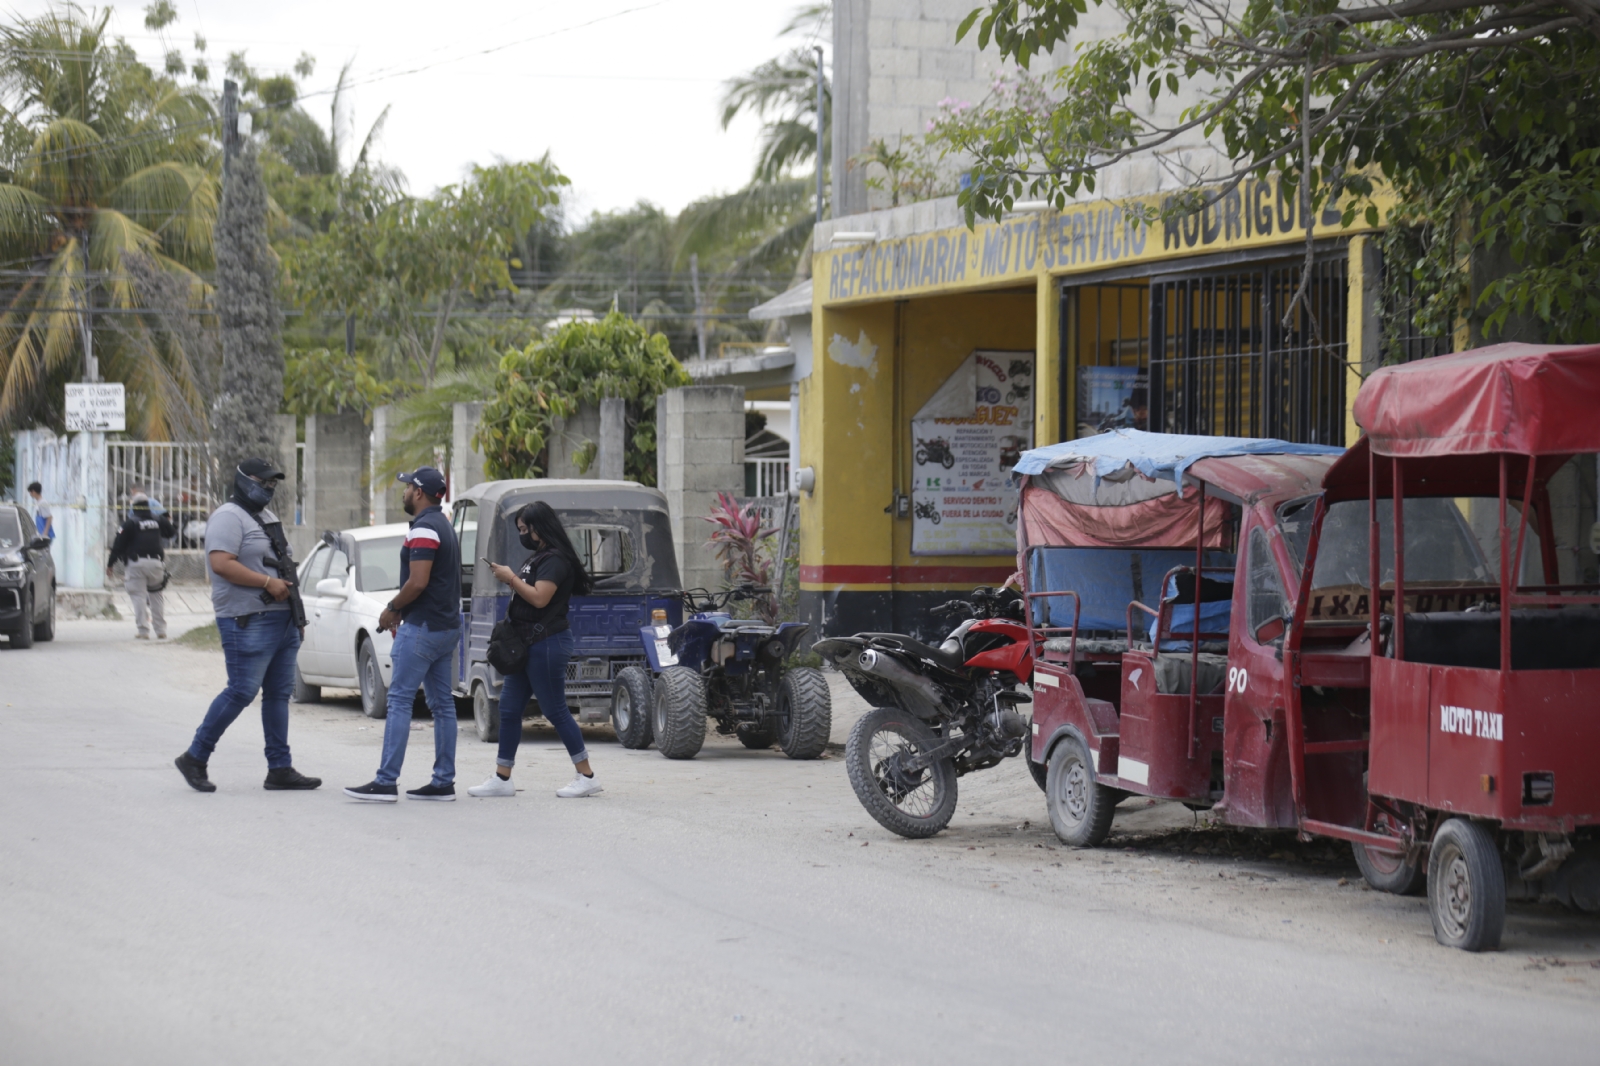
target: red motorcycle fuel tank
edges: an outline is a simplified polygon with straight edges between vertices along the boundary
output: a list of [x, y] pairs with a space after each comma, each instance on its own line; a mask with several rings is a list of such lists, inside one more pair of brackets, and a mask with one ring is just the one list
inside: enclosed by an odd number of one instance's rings
[[1033, 651], [1027, 628], [1021, 623], [1005, 619], [988, 619], [974, 622], [967, 631], [969, 635], [977, 633], [1008, 638], [1010, 643], [983, 651], [966, 660], [966, 665], [971, 668], [1010, 672], [1023, 682], [1031, 683], [1033, 668]]

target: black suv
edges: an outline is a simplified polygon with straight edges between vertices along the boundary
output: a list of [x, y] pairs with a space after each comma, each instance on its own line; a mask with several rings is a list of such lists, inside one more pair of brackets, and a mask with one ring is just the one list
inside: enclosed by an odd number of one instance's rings
[[55, 636], [55, 573], [49, 539], [34, 536], [34, 520], [22, 507], [0, 500], [0, 633], [7, 634], [12, 648], [29, 648], [36, 640], [49, 641]]

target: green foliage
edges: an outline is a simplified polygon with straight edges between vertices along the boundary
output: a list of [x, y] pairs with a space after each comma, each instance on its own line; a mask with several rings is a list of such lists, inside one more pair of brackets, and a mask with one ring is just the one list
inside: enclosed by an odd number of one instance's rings
[[441, 454], [445, 468], [449, 467], [453, 435], [453, 413], [455, 403], [487, 401], [493, 395], [495, 371], [491, 366], [474, 366], [469, 368], [445, 371], [436, 377], [431, 387], [410, 394], [396, 402], [385, 454], [378, 457], [378, 479], [387, 484], [397, 472], [437, 463]]
[[[714, 527], [707, 541], [724, 570], [726, 588], [750, 585], [771, 589], [777, 528], [764, 528], [756, 505], [748, 504], [741, 506], [733, 496], [719, 491], [716, 504], [704, 519]], [[779, 613], [779, 603], [774, 591], [755, 596], [751, 603], [758, 616], [769, 624], [776, 624]]]
[[[219, 201], [211, 137], [215, 115], [205, 95], [141, 64], [123, 42], [110, 40], [105, 30], [109, 10], [89, 15], [72, 6], [0, 26], [0, 257], [18, 271], [0, 293], [0, 425], [12, 426], [55, 411], [61, 383], [82, 373], [82, 332], [78, 308], [88, 305], [132, 312], [141, 303], [126, 258], [140, 254], [201, 289], [198, 273], [212, 267], [212, 229]], [[180, 428], [205, 421], [204, 371], [191, 352], [161, 341], [145, 322], [131, 317], [121, 329], [98, 331], [97, 355], [104, 378], [129, 385], [129, 430], [151, 439], [167, 439]]]
[[[818, 55], [808, 43], [793, 49], [727, 81], [723, 89], [721, 123], [725, 130], [739, 114], [749, 112], [764, 120], [758, 144], [755, 183], [778, 181], [809, 160], [816, 167]], [[830, 35], [831, 7], [826, 4], [811, 4], [796, 9], [780, 34], [781, 38], [804, 33], [813, 41]], [[831, 125], [832, 85], [824, 71], [822, 100], [823, 158], [819, 164], [826, 167], [832, 148], [826, 133]]]
[[549, 465], [545, 454], [553, 418], [569, 418], [585, 405], [597, 405], [602, 397], [614, 397], [626, 400], [629, 437], [625, 460], [626, 476], [642, 484], [655, 485], [655, 401], [662, 392], [691, 382], [672, 354], [666, 336], [648, 331], [621, 313], [611, 313], [599, 322], [575, 321], [557, 329], [548, 339], [504, 355], [494, 382], [494, 395], [484, 409], [476, 443], [493, 478], [538, 477]]
[[367, 358], [359, 354], [348, 355], [325, 348], [307, 350], [289, 350], [285, 362], [283, 411], [300, 416], [358, 411], [366, 414], [374, 407], [387, 403], [392, 396], [393, 387], [378, 381]]
[[469, 179], [424, 199], [403, 196], [373, 172], [359, 168], [346, 179], [340, 212], [324, 232], [298, 243], [289, 253], [289, 269], [297, 299], [310, 311], [342, 316], [355, 315], [394, 346], [426, 386], [437, 375], [453, 315], [473, 299], [486, 300], [513, 287], [509, 269], [522, 236], [556, 203], [559, 188], [570, 183], [546, 160], [473, 168]]
[[[1225, 186], [1274, 172], [1316, 209], [1344, 197], [1343, 222], [1381, 222], [1372, 195], [1384, 180], [1402, 204], [1394, 220], [1410, 232], [1388, 241], [1391, 253], [1415, 255], [1391, 261], [1391, 277], [1404, 277], [1420, 317], [1413, 325], [1434, 331], [1465, 311], [1476, 341], [1495, 329], [1570, 341], [1600, 336], [1591, 293], [1600, 265], [1592, 150], [1600, 134], [1600, 18], [1591, 4], [1541, 0], [1511, 8], [1452, 3], [1341, 8], [1330, 0], [1252, 0], [1224, 7], [1201, 0], [1103, 0], [1125, 24], [1122, 32], [1077, 45], [1072, 38], [1089, 0], [995, 0], [973, 11], [959, 29], [1024, 68], [976, 107], [952, 109], [937, 122], [931, 138], [941, 149], [972, 158], [975, 179], [959, 196], [968, 217], [999, 217], [1021, 199], [1043, 198], [1063, 207], [1068, 197], [1094, 190], [1097, 174], [1122, 160], [1211, 138], [1232, 163], [1208, 178]], [[1198, 102], [1167, 118], [1156, 105], [1161, 97], [1199, 84]], [[1059, 47], [1073, 48], [1071, 60], [1037, 78], [1025, 72], [1032, 60]], [[1174, 209], [1195, 210], [1200, 193], [1193, 189]]]
[[850, 160], [850, 166], [878, 167], [883, 173], [872, 173], [864, 180], [867, 187], [890, 194], [891, 206], [898, 206], [902, 201], [915, 202], [947, 194], [928, 146], [922, 139], [902, 137], [894, 150], [889, 149], [883, 138], [872, 140], [865, 151]]

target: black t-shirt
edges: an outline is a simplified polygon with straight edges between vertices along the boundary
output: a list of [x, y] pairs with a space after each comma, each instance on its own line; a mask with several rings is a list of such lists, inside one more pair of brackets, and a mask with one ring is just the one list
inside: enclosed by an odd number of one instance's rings
[[566, 622], [570, 598], [575, 581], [575, 573], [569, 563], [558, 552], [546, 551], [531, 556], [523, 565], [517, 575], [531, 587], [541, 580], [553, 582], [558, 588], [545, 608], [537, 608], [522, 597], [514, 593], [507, 615], [511, 621], [521, 623], [537, 623], [549, 627]]

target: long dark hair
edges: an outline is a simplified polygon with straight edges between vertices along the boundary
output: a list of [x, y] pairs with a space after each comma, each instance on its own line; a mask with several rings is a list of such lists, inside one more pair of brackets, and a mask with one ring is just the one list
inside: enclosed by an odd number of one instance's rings
[[541, 540], [547, 550], [552, 550], [564, 558], [574, 573], [573, 595], [586, 595], [593, 589], [593, 579], [585, 568], [556, 512], [546, 501], [535, 501], [521, 508], [515, 519]]

